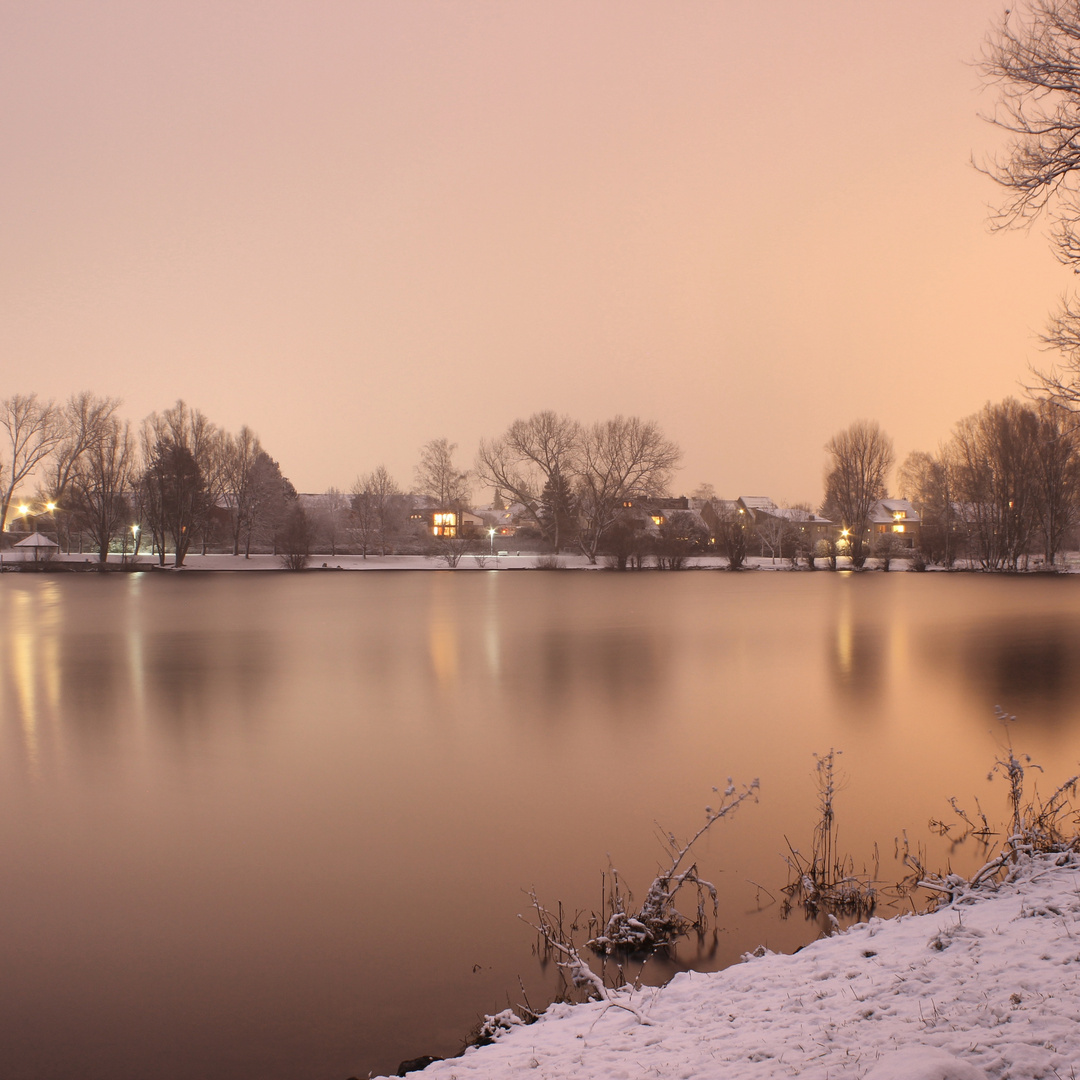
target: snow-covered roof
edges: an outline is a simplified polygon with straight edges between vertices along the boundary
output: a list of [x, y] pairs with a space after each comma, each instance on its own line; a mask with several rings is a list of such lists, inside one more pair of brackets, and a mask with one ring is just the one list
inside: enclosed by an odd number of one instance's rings
[[24, 539], [16, 543], [13, 547], [40, 548], [57, 548], [60, 546], [52, 540], [40, 533], [35, 531]]
[[883, 499], [875, 503], [870, 512], [869, 519], [872, 523], [879, 524], [890, 523], [901, 518], [907, 524], [921, 524], [921, 518], [911, 502], [903, 499]]
[[755, 511], [763, 511], [771, 513], [778, 509], [776, 504], [771, 498], [763, 497], [742, 496], [738, 499], [748, 510]]
[[823, 525], [832, 525], [830, 520], [814, 513], [800, 508], [778, 508], [771, 512], [772, 516], [794, 522], [811, 523]]

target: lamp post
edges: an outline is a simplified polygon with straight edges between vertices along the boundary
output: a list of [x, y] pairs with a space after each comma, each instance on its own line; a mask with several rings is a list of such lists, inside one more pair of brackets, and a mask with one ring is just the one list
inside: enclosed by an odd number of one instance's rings
[[493, 540], [496, 530], [493, 528], [489, 528], [489, 539], [490, 543], [489, 550], [489, 554], [493, 556]]

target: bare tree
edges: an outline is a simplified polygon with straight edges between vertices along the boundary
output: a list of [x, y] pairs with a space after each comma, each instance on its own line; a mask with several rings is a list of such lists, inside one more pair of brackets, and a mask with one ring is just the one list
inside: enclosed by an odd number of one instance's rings
[[73, 476], [81, 457], [103, 439], [115, 434], [111, 423], [121, 403], [118, 398], [100, 397], [86, 390], [71, 396], [65, 404], [57, 409], [57, 422], [62, 436], [52, 451], [49, 470], [44, 482], [44, 488], [51, 500], [62, 505]]
[[213, 510], [224, 497], [227, 485], [228, 459], [225, 434], [200, 411], [189, 406], [181, 399], [174, 406], [160, 414], [154, 412], [144, 423], [143, 448], [144, 462], [149, 462], [155, 457], [155, 448], [170, 445], [182, 449], [191, 455], [199, 474], [200, 497], [191, 503], [192, 520], [185, 524], [185, 552], [198, 535], [205, 553]]
[[861, 567], [866, 559], [866, 528], [870, 511], [876, 501], [886, 496], [886, 481], [893, 462], [893, 448], [891, 440], [874, 421], [859, 420], [829, 440], [825, 447], [831, 458], [825, 479], [825, 500], [821, 511], [824, 516], [842, 524], [849, 532], [851, 560], [854, 566]]
[[[981, 67], [984, 78], [999, 88], [999, 100], [988, 120], [1008, 134], [1005, 151], [980, 167], [1004, 188], [1004, 198], [992, 222], [999, 228], [1028, 225], [1045, 212], [1050, 217], [1053, 246], [1060, 262], [1080, 272], [1080, 27], [1080, 5], [1074, 0], [1029, 0], [1009, 7], [985, 43]], [[1065, 368], [1035, 373], [1045, 389], [1054, 397], [1074, 405], [1080, 402], [1080, 307], [1075, 297], [1066, 297], [1044, 336], [1044, 342], [1065, 355]]]
[[416, 470], [417, 491], [421, 494], [428, 496], [438, 505], [447, 509], [461, 507], [468, 501], [468, 471], [458, 471], [453, 462], [453, 454], [457, 447], [444, 438], [429, 441], [421, 450], [421, 458]]
[[1043, 537], [1044, 559], [1052, 566], [1062, 548], [1066, 532], [1074, 526], [1078, 517], [1078, 498], [1080, 494], [1080, 442], [1075, 414], [1051, 399], [1038, 402], [1034, 409], [1037, 419], [1036, 455], [1038, 463], [1036, 478], [1039, 490], [1039, 527]]
[[370, 548], [377, 545], [382, 556], [386, 554], [390, 538], [396, 530], [403, 516], [402, 492], [386, 468], [382, 464], [371, 472], [357, 478], [352, 489], [353, 530], [365, 559]]
[[618, 416], [611, 420], [595, 423], [583, 435], [577, 486], [578, 503], [584, 526], [579, 542], [583, 551], [594, 564], [605, 533], [618, 519], [626, 502], [638, 498], [664, 495], [672, 473], [678, 465], [681, 455], [679, 447], [665, 437], [657, 424], [634, 417]]
[[6, 433], [5, 445], [6, 455], [0, 454], [0, 534], [6, 529], [7, 516], [15, 489], [51, 454], [63, 436], [58, 410], [52, 401], [40, 402], [35, 393], [27, 395], [16, 395], [0, 401], [0, 425]]
[[774, 564], [778, 556], [783, 559], [785, 545], [793, 549], [795, 537], [795, 530], [790, 520], [781, 513], [773, 514], [759, 512], [754, 523], [754, 532], [762, 546], [761, 554], [764, 555], [764, 548], [768, 546], [771, 560]]
[[1027, 554], [1038, 526], [1040, 497], [1038, 479], [1038, 421], [1034, 412], [1012, 398], [995, 405], [988, 404], [982, 411], [959, 422], [950, 449], [954, 462], [958, 506], [974, 555], [985, 569], [1017, 569]]
[[341, 537], [349, 510], [349, 501], [343, 493], [332, 485], [325, 492], [321, 508], [315, 516], [315, 525], [318, 531], [329, 544], [331, 557], [336, 556], [336, 547]]
[[560, 545], [560, 528], [564, 514], [545, 514], [544, 493], [554, 485], [569, 484], [578, 470], [582, 439], [581, 425], [572, 418], [549, 411], [536, 412], [526, 420], [514, 420], [504, 435], [491, 440], [481, 440], [476, 462], [476, 476], [523, 505], [537, 526], [558, 552]]
[[232, 529], [233, 555], [239, 554], [241, 536], [246, 536], [248, 541], [245, 557], [250, 557], [250, 539], [254, 524], [252, 518], [256, 478], [255, 463], [263, 452], [258, 436], [245, 424], [235, 436], [229, 435], [225, 436], [223, 448], [223, 469], [224, 495], [231, 514]]
[[121, 422], [115, 415], [109, 415], [102, 423], [95, 436], [74, 460], [69, 480], [76, 520], [92, 537], [101, 563], [106, 563], [111, 540], [128, 528], [131, 511], [127, 497], [136, 481], [137, 461], [135, 442], [128, 422]]
[[912, 451], [898, 470], [897, 483], [901, 497], [910, 501], [920, 513], [920, 546], [926, 557], [947, 567], [952, 565], [957, 555], [957, 516], [955, 504], [953, 457], [943, 446], [936, 455], [923, 451]]

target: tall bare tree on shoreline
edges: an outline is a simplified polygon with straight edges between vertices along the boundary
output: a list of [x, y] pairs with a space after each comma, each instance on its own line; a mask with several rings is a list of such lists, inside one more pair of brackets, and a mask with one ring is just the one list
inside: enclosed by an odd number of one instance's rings
[[825, 447], [832, 459], [825, 476], [825, 498], [821, 512], [824, 516], [842, 524], [849, 531], [850, 555], [854, 566], [863, 567], [867, 555], [865, 539], [869, 513], [875, 502], [886, 495], [886, 483], [894, 458], [892, 441], [875, 421], [859, 420], [831, 438]]
[[475, 468], [477, 477], [522, 505], [540, 531], [549, 538], [557, 551], [560, 546], [560, 523], [566, 514], [545, 512], [544, 489], [560, 490], [562, 486], [571, 484], [579, 469], [583, 434], [581, 425], [570, 417], [548, 410], [533, 414], [525, 420], [515, 420], [503, 435], [490, 440], [481, 440]]
[[581, 461], [577, 481], [578, 506], [584, 525], [580, 541], [582, 551], [594, 564], [604, 536], [621, 515], [627, 500], [665, 494], [671, 476], [682, 456], [678, 445], [667, 439], [655, 422], [620, 415], [610, 420], [596, 423], [586, 430], [582, 440]]
[[416, 468], [417, 492], [429, 497], [439, 506], [447, 508], [462, 506], [468, 501], [468, 471], [459, 471], [453, 461], [453, 455], [458, 445], [449, 442], [445, 437], [429, 441], [421, 450], [420, 461]]

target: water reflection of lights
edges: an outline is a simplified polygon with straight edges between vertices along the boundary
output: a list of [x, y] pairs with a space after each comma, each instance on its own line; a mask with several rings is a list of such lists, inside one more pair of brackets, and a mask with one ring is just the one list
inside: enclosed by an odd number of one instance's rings
[[8, 613], [7, 634], [9, 645], [7, 668], [9, 673], [28, 764], [35, 774], [40, 762], [42, 727], [45, 720], [59, 716], [60, 687], [58, 630], [62, 623], [61, 590], [55, 581], [43, 581], [30, 588], [12, 588]]
[[501, 653], [502, 629], [497, 601], [497, 591], [500, 577], [496, 572], [486, 575], [487, 606], [484, 622], [485, 633], [484, 640], [484, 649], [489, 672], [493, 680], [498, 680], [501, 674]]
[[459, 679], [459, 657], [456, 614], [448, 594], [447, 586], [443, 584], [446, 580], [443, 575], [436, 575], [428, 624], [428, 634], [431, 663], [437, 681], [444, 689], [451, 690], [457, 687]]
[[[139, 718], [144, 718], [146, 713], [146, 692], [144, 638], [141, 624], [137, 616], [142, 588], [143, 573], [132, 573], [127, 575], [127, 600], [129, 609], [125, 620], [127, 649], [126, 649], [132, 692], [136, 713]], [[133, 531], [139, 527], [133, 525]]]

